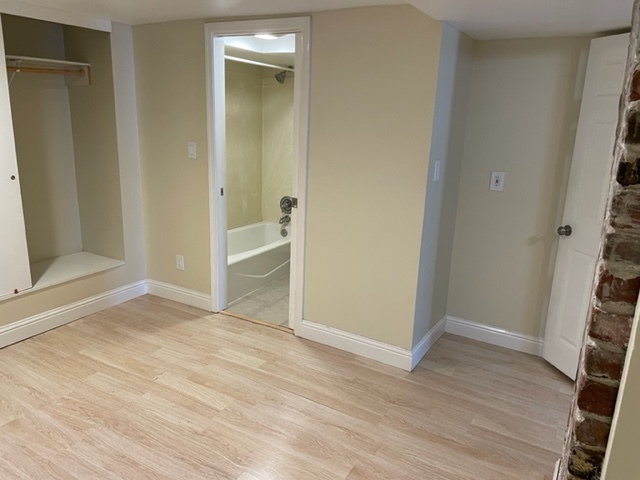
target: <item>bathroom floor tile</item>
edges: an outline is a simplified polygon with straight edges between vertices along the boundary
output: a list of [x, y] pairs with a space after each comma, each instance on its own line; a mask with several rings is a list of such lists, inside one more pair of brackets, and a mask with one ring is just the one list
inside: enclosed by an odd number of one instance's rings
[[289, 277], [286, 276], [268, 285], [257, 290], [233, 302], [227, 309], [228, 312], [237, 314], [276, 325], [284, 326], [288, 326], [289, 300]]

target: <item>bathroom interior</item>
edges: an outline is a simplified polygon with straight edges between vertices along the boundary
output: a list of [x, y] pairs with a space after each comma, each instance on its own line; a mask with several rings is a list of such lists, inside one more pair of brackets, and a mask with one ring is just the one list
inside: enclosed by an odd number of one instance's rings
[[266, 35], [225, 37], [226, 174], [227, 218], [227, 314], [286, 328], [289, 324], [290, 255], [293, 130], [295, 35]]

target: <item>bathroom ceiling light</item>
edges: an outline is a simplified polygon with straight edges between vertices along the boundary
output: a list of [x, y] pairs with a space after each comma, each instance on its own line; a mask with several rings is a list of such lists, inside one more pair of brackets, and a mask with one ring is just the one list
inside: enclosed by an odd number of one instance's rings
[[279, 37], [273, 34], [265, 33], [261, 34], [258, 34], [254, 35], [256, 38], [264, 40], [275, 40], [279, 38]]

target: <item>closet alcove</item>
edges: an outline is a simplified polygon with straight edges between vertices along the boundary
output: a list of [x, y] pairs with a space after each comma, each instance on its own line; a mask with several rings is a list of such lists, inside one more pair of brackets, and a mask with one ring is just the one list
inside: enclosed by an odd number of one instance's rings
[[[0, 274], [0, 298], [7, 298], [18, 293], [40, 289], [124, 265], [124, 244], [110, 39], [110, 33], [9, 15], [1, 16], [11, 115], [16, 156], [21, 207], [12, 209], [23, 218], [31, 286], [12, 286], [9, 270]], [[10, 259], [18, 264], [22, 259]], [[23, 249], [17, 248], [18, 256]]]

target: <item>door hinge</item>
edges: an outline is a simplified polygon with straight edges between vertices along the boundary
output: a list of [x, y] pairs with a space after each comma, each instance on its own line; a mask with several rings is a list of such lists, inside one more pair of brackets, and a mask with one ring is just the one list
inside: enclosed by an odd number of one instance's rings
[[220, 190], [220, 195], [223, 196], [224, 196], [224, 189], [222, 186]]

